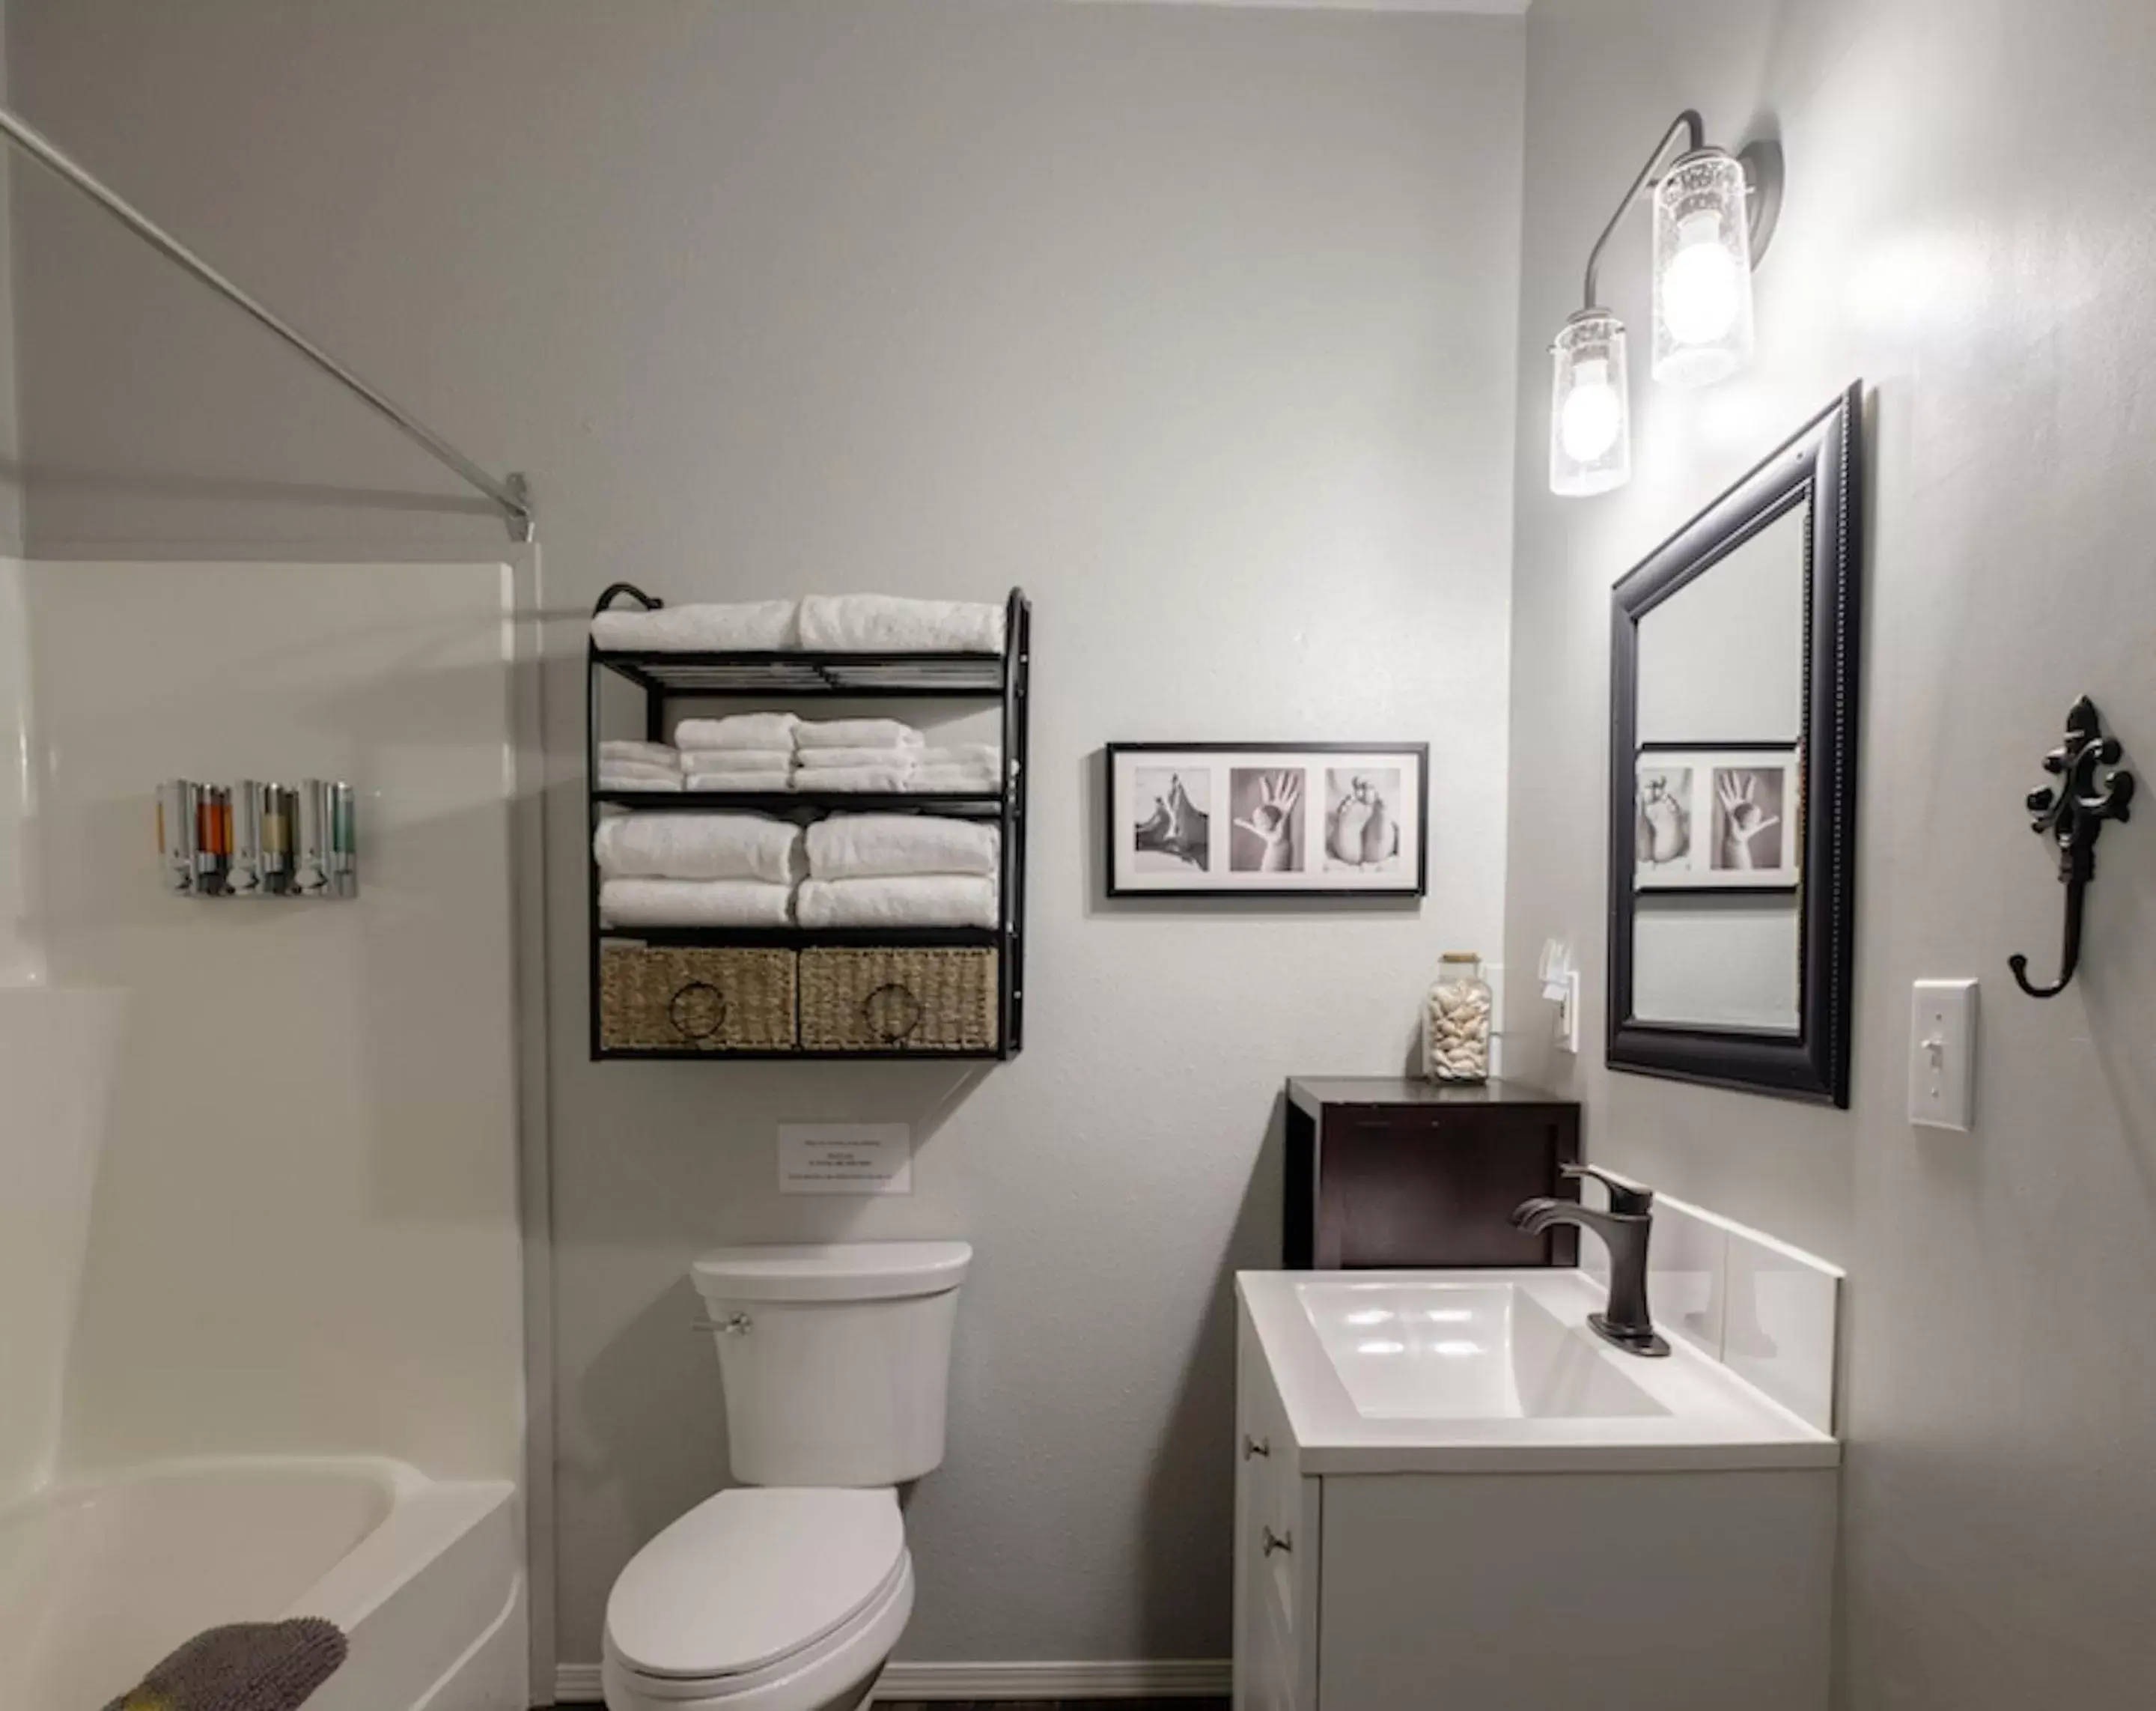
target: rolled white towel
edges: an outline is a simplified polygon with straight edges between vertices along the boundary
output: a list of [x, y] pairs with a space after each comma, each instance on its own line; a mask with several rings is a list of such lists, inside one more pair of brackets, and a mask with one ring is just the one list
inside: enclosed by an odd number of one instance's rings
[[752, 772], [791, 768], [794, 763], [793, 750], [788, 749], [736, 749], [692, 750], [685, 753], [681, 769], [690, 777], [731, 772]]
[[912, 794], [987, 794], [999, 791], [1002, 781], [998, 774], [984, 767], [974, 766], [918, 767], [907, 774], [904, 789]]
[[790, 774], [792, 789], [800, 791], [827, 791], [897, 793], [909, 789], [910, 768], [902, 764], [848, 768], [798, 768]]
[[593, 640], [602, 651], [778, 651], [798, 646], [798, 603], [788, 599], [753, 603], [680, 604], [646, 611], [608, 609], [594, 614], [590, 625]]
[[993, 927], [998, 924], [997, 881], [983, 877], [942, 875], [803, 881], [796, 891], [795, 913], [800, 925], [809, 927], [968, 926]]
[[598, 786], [601, 790], [626, 792], [679, 792], [684, 789], [686, 780], [680, 772], [665, 773], [650, 770], [612, 768], [602, 763]]
[[792, 789], [794, 775], [790, 768], [774, 768], [762, 771], [701, 773], [685, 777], [685, 789], [693, 793], [780, 793]]
[[949, 875], [993, 877], [999, 871], [1000, 830], [992, 824], [919, 814], [840, 814], [815, 822], [808, 828], [806, 850], [810, 876], [829, 881], [905, 876]]
[[731, 926], [782, 927], [791, 924], [793, 887], [750, 880], [696, 881], [655, 878], [617, 878], [603, 882], [599, 902], [602, 924], [608, 927]]
[[801, 601], [798, 627], [801, 647], [814, 651], [1002, 653], [1005, 644], [1006, 610], [1000, 604], [921, 600], [880, 595], [811, 596]]
[[604, 740], [598, 744], [599, 758], [603, 762], [619, 762], [679, 770], [680, 764], [680, 753], [670, 744], [632, 740]]
[[795, 715], [784, 712], [760, 712], [733, 715], [717, 718], [690, 718], [680, 721], [674, 732], [675, 745], [683, 752], [734, 749], [780, 750], [793, 748], [795, 728], [800, 722]]
[[807, 871], [801, 829], [792, 823], [754, 814], [661, 813], [637, 814], [602, 822], [593, 835], [594, 856], [608, 877], [644, 877], [706, 881], [756, 880], [783, 886], [798, 881]]
[[883, 749], [919, 749], [926, 745], [921, 732], [897, 720], [885, 718], [850, 718], [823, 721], [797, 721], [791, 736], [795, 748], [804, 753], [813, 749], [870, 748]]

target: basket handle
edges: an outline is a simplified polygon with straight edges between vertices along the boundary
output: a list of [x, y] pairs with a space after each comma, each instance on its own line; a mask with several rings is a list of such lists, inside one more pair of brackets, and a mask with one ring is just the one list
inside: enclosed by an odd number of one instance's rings
[[[675, 991], [668, 1006], [669, 1018], [675, 1030], [683, 1038], [693, 1040], [708, 1040], [718, 1035], [725, 1025], [727, 1007], [726, 998], [717, 987], [706, 981], [696, 980], [686, 983]], [[696, 1028], [684, 1020], [684, 1005], [696, 1000], [702, 1009], [705, 1000], [708, 1001], [708, 1025]]]
[[[924, 1007], [917, 996], [901, 982], [888, 982], [874, 989], [861, 1000], [860, 1010], [864, 1024], [870, 1031], [886, 1044], [900, 1044], [909, 1039], [917, 1030], [924, 1016]], [[905, 1020], [895, 1029], [885, 1026], [878, 1016], [879, 1001], [888, 999]]]

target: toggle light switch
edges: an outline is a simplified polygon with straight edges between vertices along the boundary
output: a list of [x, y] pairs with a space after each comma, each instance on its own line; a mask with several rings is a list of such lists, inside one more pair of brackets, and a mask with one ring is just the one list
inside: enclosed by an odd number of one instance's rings
[[1913, 987], [1911, 1028], [1908, 1116], [1911, 1123], [1966, 1132], [1972, 1129], [1978, 982], [1972, 979], [1917, 981]]

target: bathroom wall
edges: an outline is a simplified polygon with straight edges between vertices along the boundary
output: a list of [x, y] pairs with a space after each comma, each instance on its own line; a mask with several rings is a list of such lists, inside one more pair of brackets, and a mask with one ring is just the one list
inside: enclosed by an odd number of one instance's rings
[[[28, 567], [29, 638], [41, 669], [38, 705], [51, 992], [0, 996], [102, 1005], [110, 1020], [94, 1061], [56, 1035], [32, 1084], [36, 1128], [72, 1142], [28, 1187], [76, 1227], [43, 1236], [25, 1269], [45, 1296], [80, 1277], [66, 1353], [64, 1463], [80, 1470], [174, 1455], [363, 1452], [400, 1456], [438, 1477], [519, 1477], [523, 1427], [511, 930], [509, 573], [499, 565], [37, 563]], [[357, 785], [363, 880], [357, 901], [219, 902], [170, 896], [154, 859], [153, 788], [164, 777], [292, 778], [343, 778]]]
[[[2077, 693], [2092, 693], [2145, 772], [2156, 762], [2156, 493], [2146, 475], [2156, 315], [2156, 137], [2147, 116], [2156, 39], [2138, 0], [1537, 0], [1530, 16], [1507, 948], [1514, 967], [1558, 934], [1585, 953], [1585, 1052], [1536, 1052], [1535, 1072], [1586, 1099], [1592, 1156], [1828, 1256], [1849, 1267], [1842, 1703], [1854, 1711], [2007, 1711], [2035, 1704], [2122, 1705], [2146, 1698], [2145, 1588], [2156, 1576], [2156, 1073], [2147, 1047], [2156, 999], [2156, 835], [2137, 821], [2103, 840], [2083, 973], [2066, 996], [2037, 1004], [2013, 988], [2005, 958], [2026, 950], [2041, 976], [2056, 969], [2061, 893], [2020, 804]], [[1609, 584], [1856, 377], [1876, 393], [1863, 701], [1855, 1108], [1845, 1113], [1606, 1073], [1602, 1066], [1604, 877], [1597, 832], [1605, 805]], [[1635, 377], [1639, 479], [1619, 496], [1563, 502], [1547, 492], [1548, 339], [1573, 309], [1586, 252], [1638, 160], [1681, 106], [1701, 107], [1717, 141], [1771, 126], [1785, 139], [1789, 188], [1779, 234], [1758, 277], [1760, 352], [1748, 376], [1702, 395], [1661, 392]], [[1912, 979], [1980, 976], [1984, 1008], [1974, 1134], [1915, 1130], [1903, 1120]], [[1636, 330], [1648, 326], [1645, 221], [1635, 220], [1603, 270], [1614, 308]], [[1515, 1051], [1551, 1015], [1514, 984]]]
[[[908, 1525], [923, 1584], [903, 1654], [930, 1661], [1221, 1657], [1228, 1647], [1231, 1271], [1276, 1252], [1278, 1089], [1291, 1071], [1398, 1071], [1440, 950], [1491, 948], [1501, 933], [1522, 37], [1517, 18], [1045, 4], [1036, 0], [397, 1], [297, 9], [273, 0], [17, 0], [13, 46], [25, 110], [210, 255], [485, 458], [533, 475], [552, 609], [552, 1011], [562, 1656], [595, 1661], [606, 1589], [629, 1553], [722, 1477], [717, 1372], [684, 1272], [715, 1242], [871, 1235], [968, 1236], [980, 1253], [961, 1315], [949, 1462], [913, 1495]], [[590, 1065], [586, 1061], [580, 614], [618, 576], [681, 600], [855, 588], [991, 598], [1022, 582], [1037, 603], [1028, 1050], [1009, 1067]], [[499, 526], [326, 384], [91, 216], [27, 183], [19, 218], [32, 536], [39, 542], [500, 540]], [[1431, 897], [1422, 907], [1103, 903], [1095, 750], [1110, 738], [1425, 738], [1435, 745]], [[910, 1199], [780, 1198], [773, 1128], [783, 1118], [907, 1120], [919, 1145]]]

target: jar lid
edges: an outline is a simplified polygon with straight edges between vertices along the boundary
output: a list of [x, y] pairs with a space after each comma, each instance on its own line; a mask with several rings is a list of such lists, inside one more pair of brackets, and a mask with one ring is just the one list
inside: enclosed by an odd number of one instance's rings
[[1480, 953], [1474, 952], [1450, 952], [1440, 954], [1440, 963], [1480, 963], [1481, 959]]

